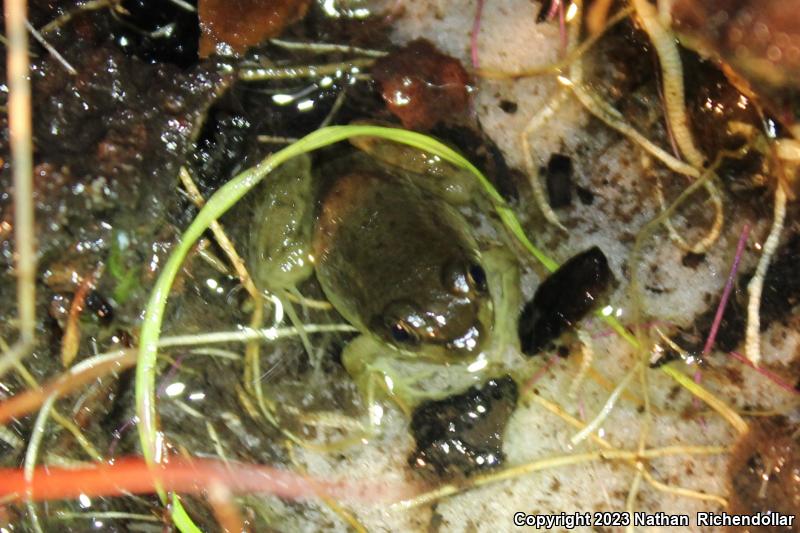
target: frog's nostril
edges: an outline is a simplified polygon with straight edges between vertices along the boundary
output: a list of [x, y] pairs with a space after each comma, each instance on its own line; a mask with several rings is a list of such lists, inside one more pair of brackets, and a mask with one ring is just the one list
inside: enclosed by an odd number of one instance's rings
[[448, 342], [446, 347], [450, 350], [465, 353], [477, 353], [481, 348], [484, 335], [483, 334], [483, 327], [479, 324], [477, 324], [472, 326], [461, 336]]

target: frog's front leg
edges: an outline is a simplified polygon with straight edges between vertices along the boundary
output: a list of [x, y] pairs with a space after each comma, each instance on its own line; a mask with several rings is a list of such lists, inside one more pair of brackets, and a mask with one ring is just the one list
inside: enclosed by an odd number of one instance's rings
[[368, 335], [361, 335], [347, 345], [342, 354], [342, 361], [347, 371], [354, 381], [367, 406], [370, 418], [369, 422], [372, 429], [379, 424], [382, 410], [378, 402], [383, 398], [391, 399], [408, 417], [420, 402], [430, 397], [431, 393], [422, 386], [422, 382], [436, 374], [436, 370], [441, 370], [441, 365], [410, 361], [405, 360], [384, 343]]
[[372, 433], [379, 424], [382, 412], [378, 404], [379, 390], [386, 392], [390, 395], [383, 372], [375, 369], [377, 360], [387, 348], [367, 335], [360, 335], [349, 343], [342, 352], [342, 362], [345, 368], [354, 381], [361, 396], [366, 404], [369, 415], [369, 432]]
[[522, 304], [522, 298], [520, 286], [520, 272], [518, 260], [512, 251], [506, 247], [498, 245], [490, 248], [482, 253], [482, 263], [487, 274], [494, 310], [494, 333], [496, 346], [509, 346], [519, 350], [519, 340], [517, 330], [518, 318]]

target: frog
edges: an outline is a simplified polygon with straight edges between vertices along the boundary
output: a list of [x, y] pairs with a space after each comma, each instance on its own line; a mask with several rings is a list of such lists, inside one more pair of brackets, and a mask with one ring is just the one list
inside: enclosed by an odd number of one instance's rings
[[516, 320], [521, 304], [518, 260], [499, 231], [488, 237], [477, 232], [466, 211], [485, 209], [489, 204], [482, 197], [474, 176], [434, 156], [399, 143], [367, 137], [352, 140], [352, 153], [340, 162], [314, 169], [307, 154], [291, 160], [274, 173], [257, 217], [251, 253], [256, 282], [274, 290], [292, 288], [313, 275], [335, 311], [357, 330], [358, 335], [343, 348], [342, 363], [370, 406], [382, 395], [388, 396], [409, 414], [421, 402], [444, 398], [462, 391], [518, 363], [519, 351]]

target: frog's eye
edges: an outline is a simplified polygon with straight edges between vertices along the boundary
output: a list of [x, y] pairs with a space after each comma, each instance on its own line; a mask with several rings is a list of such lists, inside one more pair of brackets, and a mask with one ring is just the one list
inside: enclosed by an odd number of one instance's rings
[[486, 292], [487, 288], [487, 281], [484, 269], [478, 264], [471, 264], [467, 271], [467, 276], [470, 287], [474, 289], [477, 292]]
[[381, 314], [375, 316], [371, 322], [373, 331], [390, 342], [407, 349], [417, 346], [421, 341], [420, 331], [424, 326], [425, 322], [414, 304], [406, 300], [397, 300], [389, 303]]
[[389, 326], [390, 334], [392, 339], [399, 344], [408, 345], [415, 345], [419, 343], [419, 338], [415, 331], [411, 328], [409, 324], [403, 320], [400, 320]]

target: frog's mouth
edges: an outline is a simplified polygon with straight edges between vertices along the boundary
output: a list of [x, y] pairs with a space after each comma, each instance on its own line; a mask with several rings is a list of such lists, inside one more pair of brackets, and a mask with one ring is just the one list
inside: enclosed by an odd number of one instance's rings
[[457, 338], [444, 342], [444, 347], [450, 352], [465, 354], [471, 354], [478, 353], [485, 344], [484, 339], [487, 336], [482, 324], [478, 323], [470, 327], [463, 335]]
[[393, 313], [383, 314], [373, 319], [371, 329], [397, 350], [414, 356], [428, 359], [456, 361], [475, 356], [488, 346], [492, 328], [493, 309], [490, 301], [470, 302], [465, 299], [461, 304], [466, 308], [458, 320], [447, 320], [447, 315], [435, 312], [431, 307], [422, 313], [408, 302], [402, 304], [392, 303], [393, 309], [415, 310], [399, 315]]

